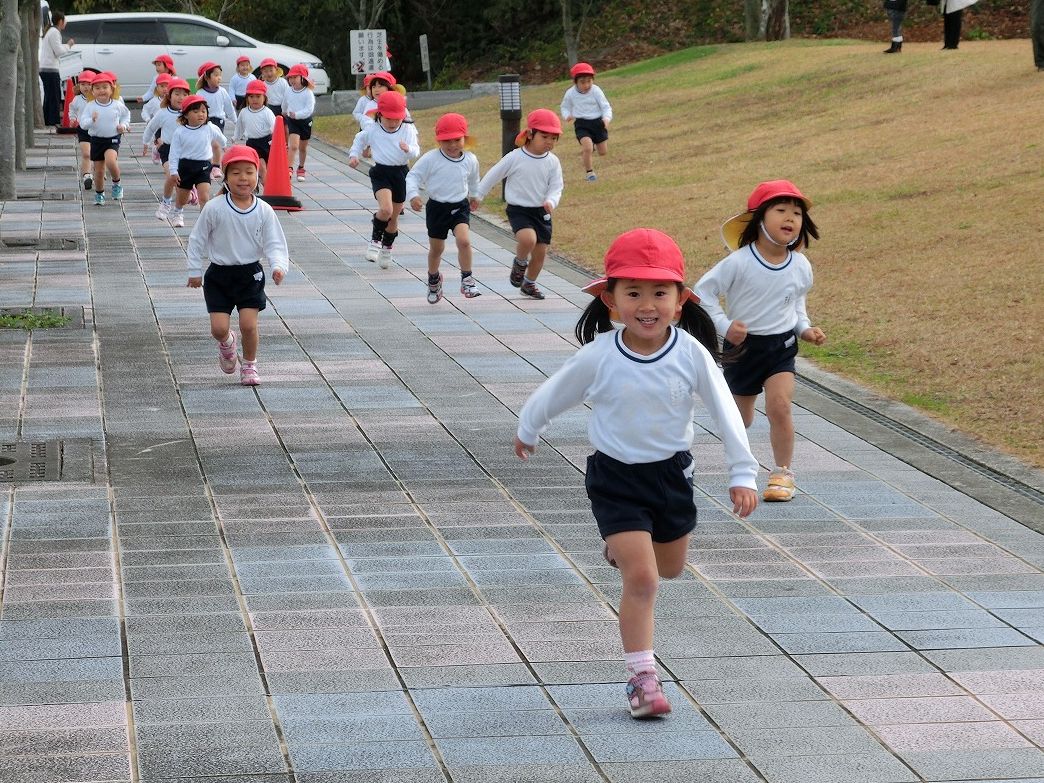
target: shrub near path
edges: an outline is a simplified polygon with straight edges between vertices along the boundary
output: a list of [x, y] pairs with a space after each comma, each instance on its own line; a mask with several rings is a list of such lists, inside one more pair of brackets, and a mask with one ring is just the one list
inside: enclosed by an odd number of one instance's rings
[[[654, 226], [673, 234], [686, 252], [692, 281], [725, 254], [717, 230], [723, 220], [741, 209], [752, 186], [762, 179], [791, 178], [814, 200], [813, 214], [824, 237], [807, 252], [817, 275], [808, 310], [830, 339], [822, 350], [802, 350], [821, 364], [928, 412], [947, 423], [1042, 468], [1044, 459], [1044, 262], [1041, 252], [1044, 169], [1044, 75], [1033, 70], [1029, 41], [964, 42], [957, 52], [939, 52], [937, 43], [908, 45], [900, 56], [881, 56], [879, 43], [798, 40], [775, 44], [743, 44], [693, 48], [600, 74], [597, 79], [614, 106], [609, 157], [597, 161], [598, 182], [583, 182], [576, 143], [569, 128], [557, 148], [566, 173], [566, 191], [556, 215], [554, 249], [596, 272], [611, 238], [636, 225]], [[495, 97], [414, 113], [424, 148], [430, 147], [435, 117], [448, 110], [467, 115], [484, 171], [500, 157], [500, 124]], [[524, 89], [524, 111], [544, 105], [556, 110], [568, 81]], [[345, 144], [355, 130], [351, 118], [321, 118], [319, 132], [331, 142]]]

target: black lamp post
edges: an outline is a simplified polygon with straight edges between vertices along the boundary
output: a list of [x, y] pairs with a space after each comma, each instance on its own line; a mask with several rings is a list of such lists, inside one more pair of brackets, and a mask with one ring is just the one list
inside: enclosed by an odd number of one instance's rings
[[[522, 114], [519, 74], [505, 74], [498, 77], [500, 115], [502, 123], [502, 154], [506, 155], [515, 148], [515, 140], [520, 130], [520, 122]], [[506, 179], [502, 191], [506, 186]]]

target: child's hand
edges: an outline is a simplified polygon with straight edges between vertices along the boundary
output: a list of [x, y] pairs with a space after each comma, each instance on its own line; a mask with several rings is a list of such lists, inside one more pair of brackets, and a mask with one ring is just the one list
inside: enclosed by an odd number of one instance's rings
[[409, 145], [404, 141], [400, 141], [398, 147], [404, 152], [408, 152], [409, 150]]
[[744, 322], [738, 320], [734, 320], [727, 331], [725, 337], [731, 344], [735, 346], [740, 344], [746, 339], [747, 333], [747, 328]]
[[729, 491], [731, 499], [733, 503], [733, 513], [741, 518], [745, 518], [754, 511], [757, 505], [757, 495], [756, 491], [745, 487], [731, 487]]
[[355, 169], [359, 166], [359, 159], [355, 157], [350, 157], [348, 164], [350, 168]]
[[410, 206], [412, 211], [419, 212], [422, 208], [422, 199], [418, 196], [414, 197], [410, 200]]
[[280, 285], [285, 277], [285, 272], [281, 269], [275, 269], [272, 273], [272, 279], [276, 285]]
[[181, 181], [180, 178], [180, 174], [174, 173], [170, 175], [172, 180], [175, 187], [179, 186]]
[[534, 453], [536, 449], [536, 446], [531, 446], [520, 441], [516, 435], [514, 442], [514, 452], [518, 458], [524, 461], [528, 460], [530, 454]]
[[574, 121], [574, 117], [573, 116], [569, 116], [565, 118], [565, 122], [567, 123], [571, 123]]
[[98, 120], [98, 113], [96, 110], [94, 113], [93, 111], [91, 116], [93, 122], [97, 122]]
[[543, 205], [545, 211], [549, 216], [554, 210], [554, 205], [549, 201], [545, 201]]
[[194, 288], [200, 288], [202, 285], [202, 275], [197, 277], [190, 277], [187, 283], [187, 287]]
[[810, 327], [801, 333], [801, 339], [805, 341], [810, 342], [818, 346], [826, 342], [826, 334], [818, 327]]
[[287, 116], [290, 118], [295, 118], [296, 120], [296, 113], [291, 111], [292, 112], [287, 112]]
[[142, 156], [144, 156], [148, 154], [148, 149], [146, 145], [144, 148], [143, 146]]
[[469, 208], [472, 212], [478, 210], [481, 203], [479, 199], [473, 197], [469, 199]]

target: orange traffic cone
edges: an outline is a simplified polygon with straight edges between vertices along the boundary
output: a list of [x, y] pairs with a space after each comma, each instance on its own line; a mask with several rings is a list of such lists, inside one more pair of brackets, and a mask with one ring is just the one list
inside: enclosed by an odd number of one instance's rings
[[71, 124], [69, 116], [69, 109], [75, 95], [75, 88], [71, 78], [66, 80], [66, 89], [64, 103], [62, 120], [61, 125], [56, 128], [56, 133], [61, 134], [75, 134], [78, 129]]
[[287, 150], [285, 140], [284, 121], [282, 116], [277, 116], [275, 120], [265, 182], [264, 191], [260, 198], [274, 208], [289, 211], [298, 211], [302, 209], [302, 203], [292, 195], [290, 172], [288, 167]]

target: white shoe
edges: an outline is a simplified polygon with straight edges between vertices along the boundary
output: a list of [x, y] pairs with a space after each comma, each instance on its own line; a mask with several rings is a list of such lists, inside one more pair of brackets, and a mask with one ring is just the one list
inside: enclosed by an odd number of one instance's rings
[[379, 251], [378, 258], [378, 264], [381, 269], [388, 269], [392, 261], [392, 253], [391, 248], [385, 247], [382, 246]]
[[166, 220], [171, 210], [171, 205], [163, 202], [160, 202], [155, 213], [155, 217], [160, 220]]
[[185, 223], [184, 222], [183, 210], [178, 210], [176, 209], [171, 211], [171, 217], [170, 222], [173, 227], [184, 227]]
[[381, 250], [381, 242], [372, 239], [367, 248], [365, 256], [367, 261], [372, 263], [377, 261]]

